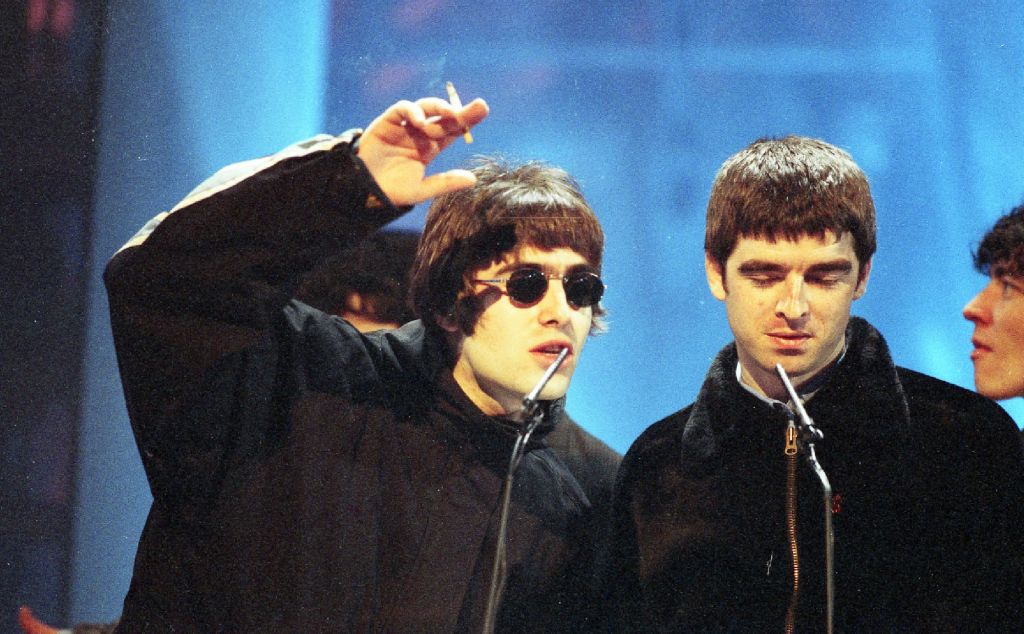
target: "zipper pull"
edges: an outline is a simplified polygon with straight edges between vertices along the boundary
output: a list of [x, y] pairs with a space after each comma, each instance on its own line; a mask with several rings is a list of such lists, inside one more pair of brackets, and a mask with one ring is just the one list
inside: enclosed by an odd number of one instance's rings
[[784, 452], [786, 456], [797, 454], [798, 450], [797, 441], [797, 433], [794, 422], [790, 419], [786, 431], [786, 440]]

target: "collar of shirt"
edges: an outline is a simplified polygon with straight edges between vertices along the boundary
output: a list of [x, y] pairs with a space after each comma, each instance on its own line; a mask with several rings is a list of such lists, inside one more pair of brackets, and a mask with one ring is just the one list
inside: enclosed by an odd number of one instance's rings
[[[814, 395], [827, 381], [834, 371], [842, 362], [846, 355], [849, 343], [847, 339], [839, 357], [829, 367], [796, 390], [804, 403], [808, 402]], [[742, 378], [742, 367], [741, 362], [737, 360], [735, 375], [738, 384], [744, 389], [752, 394], [760, 400], [775, 408], [782, 407], [790, 418], [795, 416], [791, 399], [784, 402], [768, 397], [744, 382]]]

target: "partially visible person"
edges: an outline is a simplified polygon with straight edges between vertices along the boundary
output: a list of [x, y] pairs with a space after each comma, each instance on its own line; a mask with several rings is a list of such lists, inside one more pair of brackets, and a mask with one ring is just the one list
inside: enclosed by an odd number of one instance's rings
[[1024, 205], [1020, 205], [1001, 217], [985, 235], [974, 254], [974, 265], [979, 272], [989, 277], [989, 282], [963, 309], [963, 316], [974, 325], [971, 359], [974, 366], [974, 382], [978, 392], [992, 399], [1001, 400], [1024, 396]]
[[648, 428], [629, 449], [619, 471], [614, 508], [614, 534], [605, 597], [616, 616], [609, 629], [618, 632], [824, 632], [827, 606], [823, 494], [793, 424], [796, 409], [775, 368], [782, 365], [824, 438], [814, 445], [835, 494], [828, 501], [835, 530], [835, 632], [1020, 632], [1024, 604], [1021, 543], [1024, 467], [1012, 420], [996, 404], [972, 392], [895, 364], [883, 335], [864, 319], [851, 316], [851, 305], [866, 292], [876, 244], [875, 209], [866, 177], [847, 152], [814, 138], [760, 139], [726, 160], [716, 175], [708, 204], [705, 249], [707, 280], [712, 294], [723, 303], [734, 339], [715, 358], [694, 403]]
[[333, 255], [306, 276], [296, 292], [296, 298], [325, 312], [340, 316], [362, 332], [398, 327], [416, 318], [409, 297], [409, 278], [420, 234], [410, 230], [380, 230], [339, 254]]
[[[386, 328], [393, 329], [416, 318], [409, 301], [409, 279], [420, 233], [409, 230], [381, 230], [328, 259], [306, 276], [296, 293], [296, 298], [320, 310], [343, 318], [363, 333]], [[115, 631], [118, 621], [107, 623], [79, 623], [70, 628], [55, 628], [38, 619], [27, 605], [19, 610], [19, 622], [25, 634], [109, 634]]]

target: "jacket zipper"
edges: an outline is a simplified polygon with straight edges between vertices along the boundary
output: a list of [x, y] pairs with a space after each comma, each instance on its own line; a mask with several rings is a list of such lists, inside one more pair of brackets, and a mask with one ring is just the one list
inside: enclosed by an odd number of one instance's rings
[[786, 495], [786, 517], [788, 542], [792, 558], [792, 591], [786, 615], [785, 626], [786, 634], [794, 633], [796, 611], [799, 594], [799, 580], [800, 574], [797, 538], [797, 510], [796, 506], [797, 484], [796, 478], [798, 446], [796, 440], [797, 434], [794, 422], [791, 418], [786, 429], [784, 451], [787, 462]]

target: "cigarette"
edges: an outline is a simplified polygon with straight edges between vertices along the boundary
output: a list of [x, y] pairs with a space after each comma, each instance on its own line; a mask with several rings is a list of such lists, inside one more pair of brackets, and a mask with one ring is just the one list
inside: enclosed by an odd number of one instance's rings
[[[455, 88], [451, 81], [446, 81], [446, 88], [449, 100], [452, 106], [457, 109], [461, 110], [463, 105]], [[463, 127], [463, 135], [464, 141], [468, 144], [474, 143], [472, 135], [467, 127]]]

